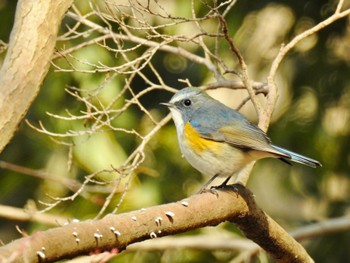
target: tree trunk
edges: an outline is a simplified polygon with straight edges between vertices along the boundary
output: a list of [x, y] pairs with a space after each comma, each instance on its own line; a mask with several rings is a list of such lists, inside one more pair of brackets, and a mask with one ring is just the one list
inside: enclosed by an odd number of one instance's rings
[[37, 95], [41, 84], [49, 69], [51, 57], [53, 53], [59, 28], [64, 15], [67, 10], [71, 5], [74, 0], [49, 0], [45, 1], [33, 0], [18, 0], [14, 26], [11, 33], [8, 51], [0, 72], [0, 110], [1, 114], [0, 119], [0, 153], [4, 148], [13, 136], [19, 124], [25, 115], [34, 99]]

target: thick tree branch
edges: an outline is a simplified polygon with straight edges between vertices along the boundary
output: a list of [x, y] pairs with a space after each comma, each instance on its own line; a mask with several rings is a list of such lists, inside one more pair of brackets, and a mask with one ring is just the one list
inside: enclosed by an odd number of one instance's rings
[[208, 192], [203, 194], [191, 196], [186, 200], [117, 215], [109, 215], [100, 220], [91, 220], [75, 223], [41, 232], [34, 233], [31, 237], [22, 238], [0, 248], [0, 259], [13, 258], [15, 262], [39, 262], [45, 258], [45, 262], [52, 262], [59, 259], [68, 258], [89, 253], [94, 251], [123, 250], [130, 244], [144, 240], [184, 232], [206, 226], [214, 226], [226, 221], [234, 223], [241, 229], [246, 236], [256, 242], [263, 248], [278, 262], [313, 262], [302, 246], [298, 243], [281, 227], [260, 209], [255, 202], [252, 193], [240, 184], [219, 191], [215, 194]]
[[57, 0], [43, 1], [22, 0], [18, 1], [14, 26], [11, 33], [10, 41], [8, 51], [0, 72], [0, 109], [1, 113], [0, 124], [0, 153], [11, 139], [17, 128], [37, 94], [40, 86], [49, 68], [51, 59], [56, 42], [57, 33], [63, 17], [68, 8], [72, 5], [73, 0]]

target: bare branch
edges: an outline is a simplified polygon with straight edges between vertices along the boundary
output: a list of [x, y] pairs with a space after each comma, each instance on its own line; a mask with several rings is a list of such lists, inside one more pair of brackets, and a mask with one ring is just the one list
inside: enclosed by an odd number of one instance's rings
[[269, 92], [263, 116], [263, 118], [259, 120], [259, 125], [263, 130], [267, 130], [271, 116], [275, 106], [278, 96], [278, 89], [275, 82], [275, 77], [280, 64], [289, 51], [295, 47], [300, 41], [311, 35], [316, 33], [327, 26], [344, 17], [350, 15], [350, 9], [348, 9], [341, 11], [343, 4], [343, 0], [339, 0], [335, 13], [325, 20], [322, 21], [313, 27], [296, 36], [289, 42], [281, 47], [278, 53], [271, 66], [269, 74], [267, 78], [269, 88]]
[[[0, 248], [0, 257], [6, 259], [11, 257], [20, 263], [27, 261], [38, 262], [38, 252], [42, 252], [45, 257], [45, 262], [51, 262], [61, 259], [86, 254], [97, 249], [104, 251], [117, 247], [119, 252], [124, 249], [130, 244], [144, 240], [172, 234], [179, 233], [205, 226], [213, 226], [225, 221], [234, 222], [244, 233], [248, 237], [260, 245], [278, 262], [313, 262], [303, 248], [274, 221], [257, 206], [251, 193], [244, 186], [236, 185], [234, 187], [223, 190], [218, 190], [217, 194], [207, 193], [192, 196], [185, 200], [168, 204], [117, 215], [109, 215], [100, 220], [89, 221], [74, 223], [61, 227], [37, 233], [30, 237], [20, 239]], [[57, 244], [60, 244], [60, 250], [57, 250]]]
[[51, 226], [63, 225], [69, 221], [68, 219], [57, 215], [45, 214], [41, 214], [34, 211], [33, 212], [19, 208], [12, 207], [10, 206], [0, 205], [0, 216], [1, 218], [5, 218], [17, 221], [21, 221], [28, 222], [28, 221], [35, 222], [46, 225]]

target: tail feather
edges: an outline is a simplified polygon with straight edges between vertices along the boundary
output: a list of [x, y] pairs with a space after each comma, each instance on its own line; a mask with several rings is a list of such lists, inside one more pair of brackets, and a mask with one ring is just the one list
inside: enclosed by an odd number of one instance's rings
[[[285, 155], [281, 158], [288, 163], [288, 161], [291, 161], [303, 164], [314, 168], [322, 166], [321, 163], [316, 160], [312, 159], [296, 153], [282, 148], [274, 145], [272, 145], [273, 148]], [[287, 155], [287, 157], [283, 157], [286, 155]]]

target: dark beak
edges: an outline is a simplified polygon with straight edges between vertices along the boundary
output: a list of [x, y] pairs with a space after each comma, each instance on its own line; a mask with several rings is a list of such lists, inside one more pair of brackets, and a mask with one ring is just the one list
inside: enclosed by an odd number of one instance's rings
[[169, 108], [171, 108], [175, 107], [175, 105], [171, 103], [160, 103], [160, 104], [165, 106]]

